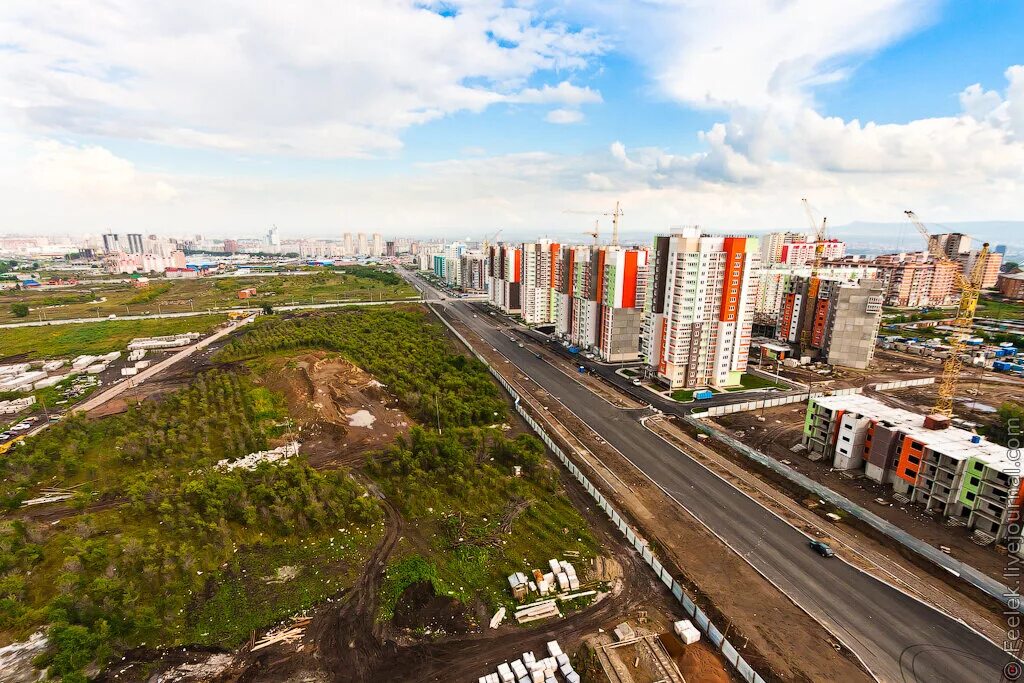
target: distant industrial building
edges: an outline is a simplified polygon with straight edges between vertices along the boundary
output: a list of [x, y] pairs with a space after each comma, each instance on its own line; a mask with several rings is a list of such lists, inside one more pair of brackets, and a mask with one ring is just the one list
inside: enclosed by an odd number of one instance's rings
[[790, 280], [784, 295], [777, 336], [781, 340], [799, 346], [801, 354], [830, 364], [862, 369], [867, 369], [873, 356], [876, 337], [880, 326], [883, 301], [883, 287], [880, 281], [873, 279], [863, 279], [853, 282], [826, 279], [819, 277], [797, 277]]
[[824, 458], [839, 470], [862, 470], [868, 479], [893, 486], [893, 492], [940, 514], [954, 525], [963, 525], [988, 539], [1005, 542], [1016, 527], [1021, 509], [1020, 463], [1010, 459], [1007, 448], [987, 441], [982, 437], [948, 425], [948, 420], [940, 416], [922, 416], [862, 395], [815, 397], [808, 404], [802, 441], [812, 459]]
[[671, 389], [708, 386], [729, 387], [740, 385], [741, 376], [746, 368], [761, 257], [757, 238], [708, 236], [700, 234], [698, 228], [685, 228], [681, 232], [655, 238], [649, 281], [646, 295], [642, 353], [652, 375]]
[[999, 274], [997, 282], [997, 288], [1000, 294], [1007, 298], [1015, 300], [1024, 300], [1024, 272], [1016, 271], [1017, 272]]

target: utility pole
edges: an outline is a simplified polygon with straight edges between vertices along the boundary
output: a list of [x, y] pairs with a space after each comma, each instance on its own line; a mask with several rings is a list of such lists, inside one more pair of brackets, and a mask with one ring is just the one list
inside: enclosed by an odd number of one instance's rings
[[439, 410], [439, 405], [438, 394], [435, 390], [435, 405], [437, 417], [437, 426], [438, 434], [441, 435], [441, 430]]

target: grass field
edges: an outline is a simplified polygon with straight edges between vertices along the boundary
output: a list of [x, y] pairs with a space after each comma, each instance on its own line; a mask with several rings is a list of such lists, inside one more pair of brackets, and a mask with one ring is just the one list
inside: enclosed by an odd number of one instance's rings
[[977, 316], [984, 317], [1011, 320], [1024, 319], [1024, 303], [998, 300], [988, 297], [982, 297], [979, 301], [977, 312]]
[[137, 337], [158, 336], [189, 332], [207, 333], [228, 318], [222, 314], [173, 318], [133, 320], [105, 320], [92, 323], [73, 323], [58, 325], [0, 329], [0, 358], [25, 354], [31, 359], [74, 356], [82, 354], [96, 354], [125, 349], [130, 340]]
[[[60, 290], [0, 291], [0, 322], [18, 321], [12, 310], [12, 304], [25, 303], [30, 307], [29, 320], [61, 319], [168, 312], [200, 311], [234, 307], [369, 300], [415, 298], [417, 292], [391, 272], [352, 268], [334, 271], [322, 270], [300, 274], [257, 277], [202, 278], [183, 280], [153, 279], [146, 288], [135, 288], [128, 281], [116, 283], [82, 283], [78, 286]], [[238, 298], [238, 290], [256, 288], [257, 296], [244, 300]]]

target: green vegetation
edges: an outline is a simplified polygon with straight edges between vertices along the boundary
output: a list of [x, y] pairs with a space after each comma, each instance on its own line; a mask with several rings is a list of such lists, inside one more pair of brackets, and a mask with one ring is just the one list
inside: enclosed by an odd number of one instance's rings
[[[403, 590], [414, 583], [428, 580], [437, 592], [470, 604], [477, 599], [491, 607], [512, 602], [504, 578], [511, 572], [545, 564], [547, 560], [572, 549], [589, 559], [597, 548], [584, 520], [560, 491], [553, 468], [546, 464], [542, 442], [526, 434], [509, 440], [495, 425], [507, 419], [506, 405], [483, 363], [454, 352], [440, 325], [429, 321], [422, 307], [366, 308], [285, 318], [268, 318], [258, 321], [243, 336], [224, 347], [217, 359], [233, 361], [258, 359], [265, 354], [310, 349], [335, 350], [382, 381], [410, 415], [423, 425], [373, 457], [366, 470], [407, 520], [414, 520], [428, 547], [409, 547], [392, 562], [383, 591], [380, 618], [389, 618]], [[513, 476], [515, 466], [521, 467], [521, 477]]]
[[700, 389], [694, 389], [690, 390], [678, 390], [671, 392], [671, 399], [680, 402], [688, 402], [694, 400], [694, 394]]
[[[416, 298], [416, 291], [392, 271], [368, 266], [347, 266], [336, 270], [317, 269], [270, 276], [210, 277], [168, 280], [153, 278], [145, 288], [133, 287], [129, 278], [117, 283], [83, 281], [78, 286], [53, 290], [14, 290], [0, 291], [0, 321], [13, 319], [9, 304], [20, 303], [50, 319], [169, 312], [197, 311], [249, 306], [298, 304]], [[254, 298], [243, 300], [238, 299], [238, 290], [254, 288], [258, 291]]]
[[744, 373], [740, 377], [741, 386], [727, 389], [727, 391], [740, 391], [752, 389], [762, 389], [780, 386], [777, 380], [764, 378], [752, 374]]
[[[404, 588], [420, 581], [429, 581], [437, 594], [450, 596], [468, 605], [481, 600], [490, 610], [514, 604], [505, 579], [509, 573], [545, 566], [550, 557], [564, 557], [566, 551], [577, 552], [584, 561], [596, 555], [597, 546], [583, 518], [559, 489], [557, 474], [545, 463], [543, 443], [529, 434], [508, 439], [497, 429], [473, 427], [449, 429], [442, 434], [419, 427], [371, 460], [367, 470], [407, 519], [415, 519], [420, 532], [429, 542], [429, 548], [414, 550], [392, 562], [382, 591], [380, 619], [389, 619]], [[511, 476], [515, 465], [522, 469], [519, 477]]]
[[29, 312], [29, 308], [26, 304], [22, 303], [12, 303], [10, 307], [12, 314], [17, 318], [23, 318], [28, 316]]
[[5, 357], [27, 354], [27, 358], [73, 357], [82, 354], [100, 354], [124, 349], [132, 338], [177, 334], [184, 332], [194, 332], [207, 333], [226, 320], [226, 315], [215, 314], [175, 318], [98, 321], [94, 323], [73, 323], [56, 325], [0, 329], [0, 351]]
[[979, 301], [976, 316], [981, 317], [1011, 320], [1019, 320], [1024, 319], [1024, 303], [1006, 300], [998, 299], [988, 296], [983, 296]]
[[286, 319], [271, 316], [256, 320], [243, 336], [227, 344], [217, 356], [217, 360], [232, 361], [253, 359], [268, 353], [306, 349], [324, 349], [338, 352], [385, 384], [389, 392], [397, 397], [407, 412], [419, 422], [434, 425], [439, 421], [442, 427], [495, 424], [505, 418], [505, 404], [487, 370], [479, 361], [453, 352], [439, 324], [427, 321], [425, 310], [419, 307], [399, 308], [365, 307], [345, 309], [329, 314], [309, 314]]
[[[145, 643], [170, 645], [196, 641], [225, 646], [237, 645], [254, 628], [310, 605], [342, 587], [323, 580], [322, 572], [356, 564], [363, 548], [374, 540], [381, 513], [375, 499], [343, 472], [316, 473], [300, 457], [283, 463], [226, 471], [213, 466], [218, 459], [238, 457], [267, 446], [283, 417], [277, 398], [235, 373], [213, 372], [198, 376], [193, 386], [154, 404], [142, 404], [121, 415], [93, 422], [77, 416], [49, 428], [0, 460], [0, 504], [11, 510], [41, 485], [80, 486], [74, 502], [86, 512], [57, 525], [28, 523], [11, 517], [0, 522], [0, 637], [18, 638], [45, 624], [55, 647], [46, 663], [51, 674], [67, 681], [84, 681], [80, 670], [94, 660], [103, 663], [125, 649]], [[299, 568], [297, 577], [267, 587], [278, 568], [289, 565]], [[91, 501], [120, 500], [121, 506], [89, 512]]]
[[1019, 449], [1024, 441], [1024, 405], [1014, 402], [1004, 402], [997, 410], [995, 424], [985, 427], [984, 432], [986, 437], [996, 443], [1014, 449]]

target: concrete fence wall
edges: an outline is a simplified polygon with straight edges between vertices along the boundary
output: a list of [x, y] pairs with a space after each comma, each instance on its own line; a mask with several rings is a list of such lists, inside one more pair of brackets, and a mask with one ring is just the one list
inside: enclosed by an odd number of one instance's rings
[[554, 440], [540, 422], [533, 417], [518, 393], [467, 341], [441, 314], [437, 315], [453, 334], [469, 348], [479, 360], [487, 366], [490, 372], [515, 401], [516, 410], [589, 494], [645, 562], [681, 605], [686, 613], [712, 644], [735, 669], [741, 679], [750, 683], [764, 683], [763, 679], [742, 657], [735, 646], [729, 642], [705, 613], [699, 608], [648, 547], [648, 542], [639, 535], [615, 509]]
[[693, 417], [712, 417], [785, 405], [806, 401], [810, 398], [814, 398], [826, 395], [834, 395], [838, 396], [862, 393], [862, 388], [856, 387], [825, 392], [803, 392], [778, 398], [744, 402], [712, 407], [700, 413], [694, 413]]
[[923, 378], [875, 384], [871, 387], [877, 391], [883, 391], [908, 387], [930, 385], [935, 383], [935, 377], [927, 377]]

